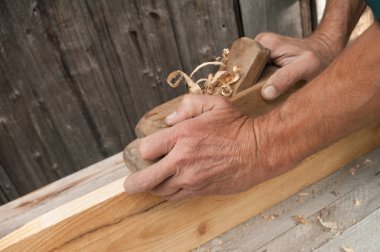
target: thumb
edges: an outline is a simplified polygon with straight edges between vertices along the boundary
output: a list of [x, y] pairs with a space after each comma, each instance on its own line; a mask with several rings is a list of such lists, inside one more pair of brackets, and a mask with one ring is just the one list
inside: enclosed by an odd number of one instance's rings
[[208, 111], [215, 109], [221, 109], [230, 107], [231, 103], [225, 98], [221, 96], [198, 95], [190, 94], [186, 94], [182, 99], [178, 107], [175, 111], [165, 118], [165, 123], [170, 126], [181, 122], [185, 120], [190, 119]]
[[277, 70], [268, 80], [266, 84], [262, 88], [261, 93], [264, 99], [269, 100], [273, 100], [279, 96], [299, 81], [304, 77], [304, 72], [305, 68], [295, 61]]

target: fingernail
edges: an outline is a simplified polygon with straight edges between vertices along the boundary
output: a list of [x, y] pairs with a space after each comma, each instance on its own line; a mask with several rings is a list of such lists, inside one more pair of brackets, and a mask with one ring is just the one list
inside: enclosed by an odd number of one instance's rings
[[176, 115], [176, 111], [173, 112], [165, 118], [165, 121], [168, 125]]
[[268, 99], [272, 99], [276, 97], [277, 96], [277, 92], [275, 88], [272, 86], [270, 85], [266, 87], [262, 90], [262, 94], [264, 98]]

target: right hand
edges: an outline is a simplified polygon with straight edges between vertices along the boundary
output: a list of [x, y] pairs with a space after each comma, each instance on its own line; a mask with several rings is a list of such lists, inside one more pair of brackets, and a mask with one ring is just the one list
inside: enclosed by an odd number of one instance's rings
[[333, 43], [325, 36], [323, 34], [315, 33], [309, 37], [304, 39], [299, 39], [280, 35], [272, 33], [261, 33], [256, 36], [255, 40], [270, 50], [270, 63], [273, 63], [281, 68], [272, 75], [262, 89], [262, 96], [268, 100], [273, 100], [299, 81], [302, 80], [310, 81], [325, 69], [337, 55], [340, 51], [340, 48], [334, 48]]

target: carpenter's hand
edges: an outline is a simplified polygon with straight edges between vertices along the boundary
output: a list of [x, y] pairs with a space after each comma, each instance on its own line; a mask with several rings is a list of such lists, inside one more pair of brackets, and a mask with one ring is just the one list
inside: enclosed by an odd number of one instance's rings
[[139, 146], [140, 155], [145, 159], [152, 160], [165, 155], [160, 161], [141, 171], [132, 174], [126, 179], [125, 186], [126, 191], [131, 194], [149, 191], [156, 195], [162, 196], [169, 200], [177, 200], [197, 195], [212, 194], [229, 194], [245, 190], [264, 180], [266, 175], [257, 153], [256, 139], [254, 131], [253, 120], [243, 115], [227, 100], [222, 97], [195, 95], [185, 95], [176, 112], [166, 119], [167, 124], [173, 126], [141, 139]]
[[267, 84], [262, 88], [262, 95], [266, 100], [271, 100], [277, 97], [300, 80], [305, 80], [309, 81], [323, 71], [336, 56], [339, 53], [340, 49], [334, 47], [328, 38], [322, 34], [316, 33], [309, 37], [304, 39], [298, 39], [279, 35], [272, 33], [261, 33], [254, 39], [270, 50], [270, 61], [281, 68], [276, 73], [270, 77]]

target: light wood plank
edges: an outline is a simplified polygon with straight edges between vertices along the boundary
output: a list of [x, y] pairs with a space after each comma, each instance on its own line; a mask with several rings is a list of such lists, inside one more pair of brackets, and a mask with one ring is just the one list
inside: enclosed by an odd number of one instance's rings
[[146, 194], [131, 196], [124, 194], [122, 187], [124, 178], [58, 208], [32, 221], [0, 241], [0, 250], [15, 251], [25, 248], [32, 250], [69, 250], [73, 251], [116, 250], [120, 249], [132, 251], [153, 251], [158, 249], [182, 251], [191, 249], [205, 242], [279, 202], [305, 187], [332, 173], [343, 165], [374, 148], [380, 144], [380, 125], [356, 133], [311, 156], [295, 168], [285, 174], [265, 182], [243, 193], [227, 196], [202, 197], [180, 202], [164, 202], [159, 198]]
[[346, 230], [345, 232], [331, 240], [324, 245], [313, 251], [318, 252], [326, 251], [335, 252], [341, 252], [343, 247], [351, 248], [355, 251], [376, 252], [380, 250], [380, 241], [379, 237], [380, 231], [380, 209], [377, 210], [360, 222], [354, 226]]
[[35, 218], [44, 214], [68, 202], [80, 197], [127, 175], [127, 170], [125, 167], [121, 152], [111, 157], [59, 180], [8, 203], [0, 207], [0, 238], [1, 238]]

